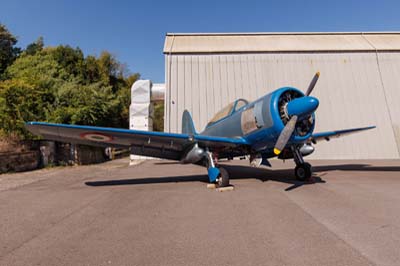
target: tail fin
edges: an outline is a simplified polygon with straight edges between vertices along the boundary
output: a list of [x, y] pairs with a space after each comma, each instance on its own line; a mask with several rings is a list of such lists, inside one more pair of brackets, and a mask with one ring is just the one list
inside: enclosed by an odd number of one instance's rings
[[186, 110], [183, 112], [182, 119], [182, 133], [184, 134], [195, 135], [197, 134], [195, 129], [193, 121], [190, 112]]

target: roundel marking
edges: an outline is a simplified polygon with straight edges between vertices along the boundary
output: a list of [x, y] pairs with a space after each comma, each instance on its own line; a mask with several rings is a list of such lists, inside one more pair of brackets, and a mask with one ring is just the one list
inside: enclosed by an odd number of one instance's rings
[[113, 140], [113, 137], [109, 135], [102, 133], [91, 132], [88, 132], [80, 134], [80, 137], [87, 140], [101, 142], [107, 142]]

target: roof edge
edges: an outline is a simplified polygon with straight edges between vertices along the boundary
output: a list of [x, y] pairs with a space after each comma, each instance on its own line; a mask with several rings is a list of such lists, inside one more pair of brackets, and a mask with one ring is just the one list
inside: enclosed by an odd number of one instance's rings
[[201, 54], [210, 53], [232, 53], [255, 52], [294, 52], [351, 51], [396, 51], [400, 50], [400, 32], [388, 31], [380, 32], [290, 32], [282, 33], [278, 32], [270, 33], [167, 33], [163, 50], [164, 54], [174, 54], [197, 53]]
[[362, 31], [358, 32], [239, 32], [217, 33], [219, 32], [211, 33], [166, 33], [166, 36], [237, 36], [268, 35], [305, 35], [366, 35], [364, 34], [371, 35], [375, 35], [400, 34], [400, 31]]

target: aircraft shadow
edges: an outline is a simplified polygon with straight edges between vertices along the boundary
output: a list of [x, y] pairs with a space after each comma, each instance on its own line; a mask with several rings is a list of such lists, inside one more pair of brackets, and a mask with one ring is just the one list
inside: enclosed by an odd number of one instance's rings
[[161, 161], [153, 163], [156, 165], [172, 165], [176, 164], [177, 165], [182, 164], [178, 161]]
[[[304, 182], [296, 180], [293, 173], [293, 169], [282, 169], [272, 170], [265, 168], [256, 168], [248, 166], [236, 165], [232, 165], [220, 164], [228, 171], [231, 180], [240, 179], [256, 179], [263, 182], [270, 181], [274, 181], [289, 184], [291, 185], [284, 191], [289, 191], [305, 185], [311, 185], [317, 183], [327, 183], [321, 177], [327, 173], [320, 173], [339, 170], [344, 171], [400, 171], [400, 166], [372, 166], [368, 164], [341, 164], [317, 166], [313, 166], [314, 173], [313, 177], [310, 181]], [[97, 187], [102, 186], [136, 185], [145, 184], [168, 183], [193, 182], [199, 181], [201, 182], [208, 183], [208, 179], [207, 175], [191, 175], [189, 176], [154, 177], [131, 179], [94, 181], [86, 182], [85, 185]], [[156, 164], [171, 164], [176, 162], [164, 162]]]
[[[289, 191], [295, 189], [304, 185], [308, 185], [318, 183], [324, 183], [326, 182], [319, 177], [314, 175], [311, 181], [304, 182], [296, 180], [293, 173], [293, 169], [275, 170], [271, 170], [263, 168], [256, 168], [247, 166], [229, 165], [220, 164], [228, 171], [231, 180], [240, 179], [257, 179], [263, 182], [270, 181], [280, 182], [292, 185], [285, 189], [285, 191]], [[188, 176], [177, 176], [159, 177], [137, 178], [133, 179], [111, 180], [91, 181], [85, 182], [86, 185], [95, 187], [108, 186], [133, 185], [147, 184], [168, 183], [193, 182], [199, 181], [204, 183], [208, 183], [208, 175], [190, 175]]]
[[367, 171], [365, 172], [374, 171], [400, 171], [400, 166], [372, 166], [369, 164], [337, 164], [335, 165], [331, 165], [313, 166], [313, 168], [314, 172], [335, 171], [335, 170], [346, 171]]
[[322, 175], [318, 176], [314, 174], [310, 181], [300, 181], [295, 178], [293, 171], [293, 169], [277, 169], [275, 170], [263, 168], [257, 168], [248, 166], [230, 165], [223, 165], [227, 170], [230, 176], [230, 179], [255, 179], [259, 180], [263, 182], [272, 181], [289, 184], [292, 185], [285, 189], [285, 191], [290, 191], [299, 187], [306, 185], [311, 185], [317, 183], [326, 183], [326, 181], [320, 178]]
[[109, 186], [130, 185], [153, 184], [164, 183], [171, 183], [190, 182], [194, 182], [198, 181], [202, 182], [207, 183], [208, 179], [208, 175], [191, 175], [189, 176], [180, 176], [158, 177], [138, 178], [132, 179], [110, 180], [95, 181], [91, 181], [85, 182], [86, 185], [91, 186]]
[[[336, 171], [334, 170], [349, 171], [400, 171], [400, 166], [372, 166], [369, 164], [335, 164], [333, 165], [313, 166], [313, 171], [315, 172]], [[159, 162], [156, 162], [153, 164], [158, 165], [171, 165], [175, 164], [179, 165], [180, 163], [179, 162], [171, 161], [163, 161]], [[253, 167], [243, 166], [237, 165], [237, 166], [242, 168], [246, 168], [246, 172], [250, 169], [254, 169]], [[229, 167], [236, 167], [232, 165], [224, 165], [223, 163], [220, 165], [223, 165], [228, 168]], [[283, 170], [289, 172], [294, 170], [292, 169], [285, 170], [287, 169]], [[264, 168], [260, 168], [264, 171], [264, 170], [268, 170], [270, 169]], [[273, 170], [274, 172], [278, 172], [280, 170]]]

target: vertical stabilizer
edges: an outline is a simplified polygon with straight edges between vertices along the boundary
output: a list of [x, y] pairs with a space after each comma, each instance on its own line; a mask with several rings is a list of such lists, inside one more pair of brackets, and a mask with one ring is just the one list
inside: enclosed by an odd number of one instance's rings
[[184, 134], [195, 135], [197, 134], [195, 129], [193, 121], [190, 112], [186, 110], [183, 112], [182, 119], [182, 133]]

